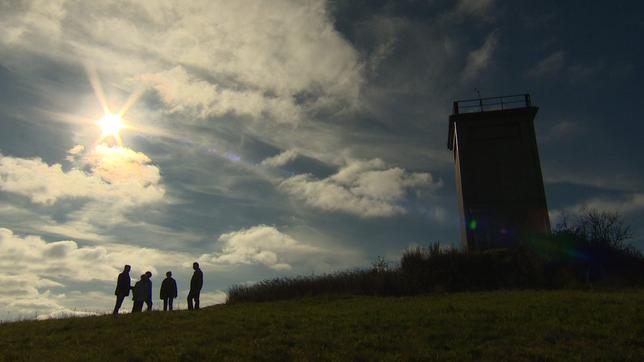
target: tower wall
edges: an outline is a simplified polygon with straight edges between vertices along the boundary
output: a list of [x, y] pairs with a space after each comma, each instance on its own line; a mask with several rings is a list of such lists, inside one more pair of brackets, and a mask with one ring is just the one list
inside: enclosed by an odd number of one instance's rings
[[485, 111], [482, 106], [480, 112], [456, 113], [450, 116], [450, 130], [448, 146], [453, 152], [455, 162], [457, 189], [462, 220], [461, 232], [463, 245], [470, 250], [481, 250], [493, 248], [515, 246], [530, 235], [550, 232], [550, 225], [533, 122], [538, 109], [527, 102], [525, 107]]

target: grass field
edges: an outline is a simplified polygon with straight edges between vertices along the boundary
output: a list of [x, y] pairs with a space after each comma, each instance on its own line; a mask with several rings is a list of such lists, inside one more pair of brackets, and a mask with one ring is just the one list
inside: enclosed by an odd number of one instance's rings
[[197, 312], [177, 311], [170, 313], [156, 312], [131, 315], [89, 317], [56, 320], [4, 323], [0, 325], [0, 352], [4, 360], [58, 361], [63, 360], [187, 361], [200, 360], [389, 360], [465, 359], [502, 360], [644, 360], [644, 289], [614, 291], [505, 291], [470, 293], [436, 294], [417, 297], [338, 297], [214, 306]]

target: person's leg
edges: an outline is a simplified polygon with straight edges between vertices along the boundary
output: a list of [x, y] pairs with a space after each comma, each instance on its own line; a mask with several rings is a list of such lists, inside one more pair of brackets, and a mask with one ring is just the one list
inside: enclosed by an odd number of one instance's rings
[[168, 298], [164, 298], [163, 301], [163, 311], [167, 311], [168, 303]]
[[191, 289], [188, 294], [187, 299], [188, 310], [192, 310], [193, 309], [193, 305], [192, 301], [193, 297], [193, 292]]
[[125, 297], [126, 296], [120, 295], [119, 294], [116, 298], [116, 303], [113, 312], [114, 315], [118, 314], [120, 308]]
[[171, 297], [169, 298], [168, 299], [168, 303], [169, 311], [172, 311], [173, 309], [173, 298]]
[[197, 291], [194, 295], [195, 305], [196, 306], [194, 306], [196, 310], [199, 310], [199, 305], [200, 291]]
[[145, 302], [147, 306], [147, 311], [151, 311], [152, 309], [152, 301], [150, 300], [146, 300]]

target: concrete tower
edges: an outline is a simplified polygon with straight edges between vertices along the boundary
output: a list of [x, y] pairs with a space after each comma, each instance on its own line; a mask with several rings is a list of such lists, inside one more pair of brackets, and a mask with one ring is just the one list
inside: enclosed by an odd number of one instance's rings
[[520, 242], [531, 235], [550, 232], [550, 223], [547, 208], [533, 121], [538, 109], [531, 104], [530, 95], [520, 95], [457, 101], [453, 103], [453, 114], [449, 117], [448, 148], [453, 151], [455, 164], [458, 201], [462, 219], [461, 240], [466, 250], [483, 250], [493, 248], [517, 246]]

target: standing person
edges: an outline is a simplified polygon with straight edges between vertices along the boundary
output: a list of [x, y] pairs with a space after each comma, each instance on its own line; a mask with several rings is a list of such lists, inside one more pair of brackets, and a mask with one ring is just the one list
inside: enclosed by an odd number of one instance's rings
[[166, 279], [164, 279], [161, 285], [160, 292], [160, 299], [162, 299], [164, 303], [163, 306], [163, 310], [165, 311], [169, 309], [171, 312], [173, 309], [173, 299], [177, 297], [178, 295], [176, 281], [172, 277], [172, 272], [168, 271], [166, 274]]
[[187, 299], [188, 306], [188, 310], [193, 310], [193, 299], [194, 301], [194, 309], [199, 311], [199, 300], [200, 292], [202, 288], [203, 284], [203, 274], [199, 267], [199, 263], [195, 262], [194, 261], [193, 266], [194, 272], [190, 284], [190, 288], [189, 293]]
[[147, 311], [151, 311], [152, 309], [152, 282], [151, 280], [152, 274], [150, 271], [146, 271], [145, 275], [147, 276], [146, 280], [147, 286], [145, 303], [147, 306]]
[[131, 268], [130, 265], [125, 265], [123, 271], [118, 276], [117, 281], [117, 285], [115, 291], [116, 299], [116, 303], [113, 312], [114, 315], [117, 315], [124, 299], [130, 294], [131, 286], [131, 279], [129, 273]]
[[147, 289], [147, 274], [142, 274], [139, 281], [136, 282], [133, 288], [133, 302], [134, 300], [133, 306], [132, 313], [141, 312], [143, 307], [143, 304], [146, 300], [148, 287]]

